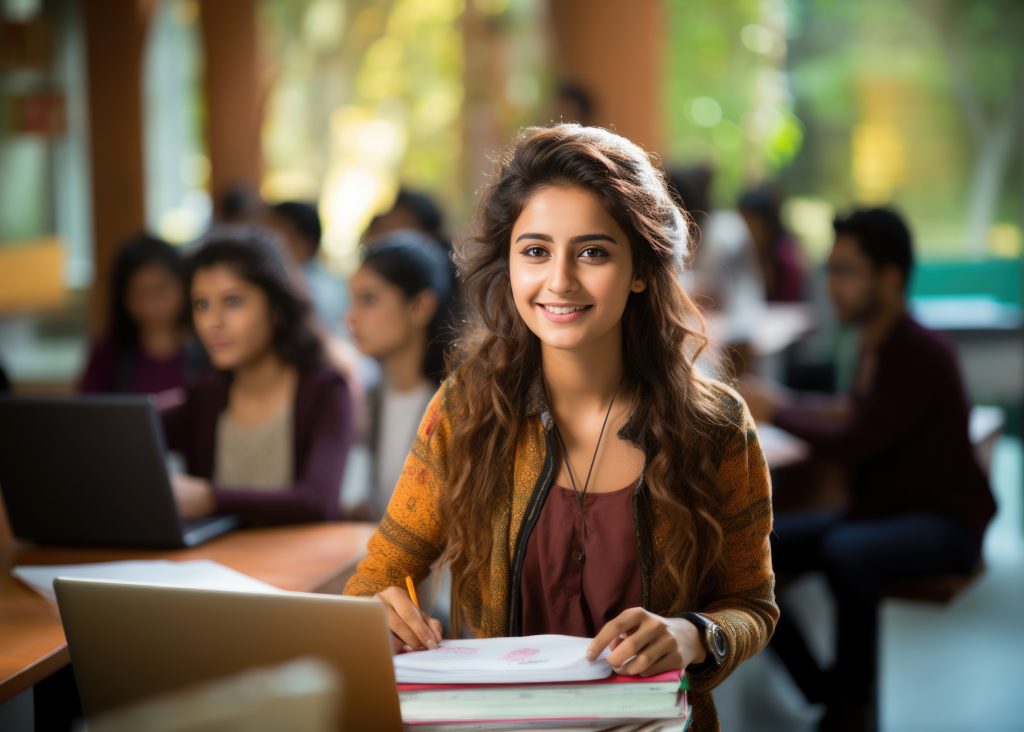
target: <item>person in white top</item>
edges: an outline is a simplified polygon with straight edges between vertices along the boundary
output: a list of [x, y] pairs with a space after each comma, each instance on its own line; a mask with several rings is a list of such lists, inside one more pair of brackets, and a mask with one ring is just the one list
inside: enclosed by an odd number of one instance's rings
[[383, 517], [426, 407], [443, 377], [445, 351], [451, 340], [449, 317], [454, 285], [444, 250], [427, 237], [411, 230], [400, 230], [375, 238], [350, 282], [352, 301], [346, 319], [357, 347], [365, 354], [379, 360], [382, 372], [380, 384], [368, 393], [363, 424], [363, 441], [370, 454], [370, 484], [367, 501], [362, 511], [367, 519], [378, 520]]

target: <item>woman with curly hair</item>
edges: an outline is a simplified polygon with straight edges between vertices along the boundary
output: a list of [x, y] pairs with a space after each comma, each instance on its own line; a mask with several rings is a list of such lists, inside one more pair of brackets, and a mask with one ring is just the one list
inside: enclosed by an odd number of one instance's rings
[[772, 522], [769, 477], [752, 419], [737, 393], [698, 372], [696, 360], [706, 344], [700, 313], [678, 283], [687, 247], [687, 224], [656, 169], [641, 148], [607, 130], [563, 124], [523, 131], [480, 201], [476, 234], [458, 246], [456, 254], [472, 322], [457, 345], [451, 372], [428, 409], [388, 509], [346, 593], [380, 598], [387, 605], [396, 652], [432, 647], [440, 640], [441, 624], [419, 611], [401, 586], [407, 574], [419, 583], [438, 559], [452, 574], [452, 631], [485, 637], [553, 633], [592, 637], [591, 657], [612, 646], [608, 660], [618, 673], [646, 676], [685, 667], [694, 689], [694, 730], [718, 729], [710, 690], [744, 660], [764, 647], [778, 619], [768, 537]]
[[216, 372], [188, 387], [183, 402], [162, 413], [168, 448], [184, 455], [188, 474], [172, 476], [172, 484], [182, 517], [194, 520], [215, 513], [233, 513], [249, 523], [292, 523], [337, 518], [342, 475], [354, 434], [353, 405], [345, 379], [326, 367], [321, 342], [311, 323], [310, 305], [294, 286], [275, 242], [256, 230], [227, 230], [210, 235], [189, 257], [185, 267], [192, 325]]

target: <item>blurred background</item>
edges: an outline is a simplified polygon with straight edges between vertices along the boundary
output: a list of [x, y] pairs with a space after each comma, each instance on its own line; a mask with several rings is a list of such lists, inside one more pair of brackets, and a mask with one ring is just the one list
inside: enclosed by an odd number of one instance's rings
[[[446, 213], [447, 232], [457, 237], [471, 217], [475, 193], [488, 178], [495, 156], [521, 126], [565, 117], [613, 128], [658, 155], [664, 165], [714, 170], [709, 207], [732, 210], [745, 187], [768, 180], [784, 194], [783, 217], [812, 280], [820, 284], [835, 212], [857, 204], [896, 203], [911, 221], [920, 261], [910, 290], [920, 319], [955, 338], [974, 403], [998, 406], [1005, 417], [991, 465], [1001, 512], [987, 544], [988, 572], [969, 597], [941, 606], [893, 602], [884, 615], [881, 721], [884, 729], [966, 729], [987, 718], [986, 729], [1024, 729], [1015, 695], [1024, 676], [1024, 628], [1010, 611], [1024, 607], [1021, 536], [1024, 519], [1020, 442], [1024, 368], [1020, 310], [1024, 285], [1024, 8], [1018, 0], [720, 0], [714, 3], [646, 0], [0, 0], [0, 362], [16, 393], [71, 393], [91, 340], [105, 330], [112, 265], [122, 241], [144, 229], [178, 245], [191, 242], [218, 221], [242, 217], [251, 202], [314, 201], [323, 223], [321, 263], [342, 278], [355, 270], [361, 236], [377, 215], [390, 209], [401, 186], [430, 193]], [[719, 693], [724, 729], [797, 729], [815, 719], [767, 654], [744, 667]], [[841, 334], [828, 330], [803, 347], [822, 357], [851, 350]]]

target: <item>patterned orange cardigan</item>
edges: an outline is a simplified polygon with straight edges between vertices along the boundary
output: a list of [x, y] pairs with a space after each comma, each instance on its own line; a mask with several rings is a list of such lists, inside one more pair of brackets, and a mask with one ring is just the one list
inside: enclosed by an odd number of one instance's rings
[[[737, 665], [761, 650], [769, 640], [778, 617], [769, 542], [772, 520], [770, 479], [751, 416], [739, 396], [723, 385], [715, 384], [735, 426], [723, 430], [712, 458], [718, 469], [721, 504], [717, 518], [724, 532], [724, 562], [720, 571], [682, 597], [674, 596], [651, 568], [673, 527], [660, 517], [641, 486], [634, 495], [634, 511], [641, 554], [643, 606], [664, 617], [694, 609], [718, 622], [728, 639], [729, 654], [721, 668], [708, 668], [691, 675], [694, 732], [719, 729], [710, 690], [728, 676]], [[429, 405], [385, 516], [368, 544], [368, 553], [345, 588], [346, 595], [371, 596], [391, 586], [403, 586], [408, 574], [418, 583], [424, 579], [446, 543], [438, 502], [447, 480], [446, 451], [452, 432], [444, 385]], [[481, 638], [520, 634], [519, 582], [527, 540], [554, 478], [555, 466], [550, 417], [540, 388], [531, 393], [528, 425], [518, 444], [508, 511], [495, 511], [489, 571], [474, 584], [474, 594], [464, 600], [463, 615], [471, 630]], [[629, 424], [619, 435], [633, 440]]]

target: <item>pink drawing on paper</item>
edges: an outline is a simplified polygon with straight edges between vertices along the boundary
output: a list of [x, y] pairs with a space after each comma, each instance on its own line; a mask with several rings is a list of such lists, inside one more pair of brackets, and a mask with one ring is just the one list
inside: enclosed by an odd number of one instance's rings
[[533, 656], [537, 655], [540, 651], [539, 649], [527, 647], [512, 650], [504, 656], [504, 660], [510, 663], [522, 663], [526, 662]]

